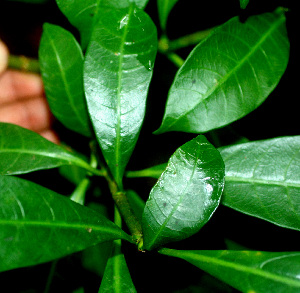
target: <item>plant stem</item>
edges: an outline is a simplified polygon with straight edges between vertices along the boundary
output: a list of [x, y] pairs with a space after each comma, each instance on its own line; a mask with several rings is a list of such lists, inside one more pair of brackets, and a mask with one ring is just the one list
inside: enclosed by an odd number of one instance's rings
[[213, 29], [208, 29], [206, 30], [200, 31], [187, 35], [171, 41], [169, 41], [168, 48], [169, 51], [173, 51], [186, 47], [197, 44], [204, 39], [210, 34]]
[[20, 56], [10, 55], [8, 61], [8, 66], [9, 68], [23, 71], [35, 73], [40, 73], [40, 69], [39, 62], [37, 59], [29, 58], [24, 56]]
[[[116, 205], [115, 204], [114, 215], [114, 222], [118, 227], [122, 228], [122, 219], [119, 211]], [[114, 254], [117, 255], [121, 253], [121, 239], [116, 239], [118, 240], [114, 240]]]
[[103, 170], [104, 178], [107, 180], [111, 195], [115, 203], [129, 230], [134, 240], [137, 244], [139, 249], [141, 249], [143, 242], [143, 237], [142, 228], [140, 223], [138, 219], [135, 215], [130, 205], [127, 197], [125, 192], [120, 190], [115, 180], [113, 180], [104, 165], [100, 162], [102, 172]]
[[56, 267], [58, 260], [53, 260], [55, 261], [52, 261], [51, 265], [50, 270], [47, 281], [44, 291], [44, 293], [49, 293], [50, 291], [51, 284], [53, 279]]
[[143, 237], [142, 228], [140, 223], [134, 213], [130, 205], [127, 197], [125, 192], [116, 192], [115, 194], [111, 194], [117, 207], [132, 235], [134, 239], [140, 248], [140, 241], [141, 243]]
[[176, 53], [170, 52], [172, 53], [167, 53], [166, 55], [169, 60], [173, 62], [176, 66], [180, 68], [184, 63], [185, 62], [184, 59], [183, 59], [178, 55]]

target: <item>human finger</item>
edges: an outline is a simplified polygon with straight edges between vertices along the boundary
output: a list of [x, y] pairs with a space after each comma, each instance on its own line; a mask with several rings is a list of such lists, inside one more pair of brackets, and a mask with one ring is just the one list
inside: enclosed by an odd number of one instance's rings
[[30, 73], [26, 73], [12, 70], [8, 70], [0, 76], [0, 105], [23, 99], [31, 98], [31, 97], [43, 95], [44, 91], [42, 80], [40, 76], [36, 74]]
[[18, 101], [14, 103], [10, 103], [0, 107], [0, 121], [3, 122], [12, 123], [18, 125], [36, 132], [40, 132], [46, 129], [49, 129], [52, 123], [53, 119], [51, 114], [47, 103], [45, 98], [41, 96], [33, 98]]

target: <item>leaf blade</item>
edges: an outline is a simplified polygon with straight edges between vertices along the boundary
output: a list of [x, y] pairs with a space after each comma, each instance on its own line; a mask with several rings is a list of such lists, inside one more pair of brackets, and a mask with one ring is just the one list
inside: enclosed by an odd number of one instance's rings
[[0, 174], [5, 175], [22, 174], [38, 170], [54, 168], [64, 165], [74, 165], [82, 168], [97, 174], [99, 172], [91, 167], [84, 158], [74, 153], [72, 153], [57, 145], [47, 140], [36, 133], [16, 125], [5, 123], [0, 123]]
[[300, 285], [300, 281], [298, 277], [300, 269], [299, 263], [300, 257], [300, 252], [271, 252], [249, 251], [190, 251], [166, 249], [161, 249], [159, 252], [163, 254], [183, 259], [239, 290], [243, 292], [298, 292]]
[[92, 38], [86, 55], [84, 75], [87, 103], [98, 141], [108, 165], [116, 181], [120, 186], [125, 167], [130, 157], [136, 143], [141, 128], [145, 113], [145, 106], [148, 89], [152, 74], [152, 69], [156, 53], [157, 42], [155, 26], [148, 16], [142, 11], [132, 5], [128, 8], [118, 9], [102, 8], [99, 17], [99, 21], [93, 32]]
[[246, 143], [233, 146], [225, 147], [219, 149], [225, 163], [226, 169], [226, 181], [222, 203], [227, 206], [249, 215], [257, 217], [268, 221], [280, 226], [291, 229], [300, 230], [300, 204], [299, 200], [300, 196], [300, 151], [300, 136], [291, 136]]
[[178, 72], [170, 89], [163, 120], [161, 126], [155, 133], [159, 134], [167, 131], [180, 131], [201, 133], [221, 127], [241, 118], [255, 109], [262, 103], [276, 86], [285, 70], [288, 61], [289, 51], [289, 44], [286, 31], [284, 14], [278, 11], [250, 17], [245, 23], [240, 23], [238, 18], [233, 18], [223, 25], [216, 29], [202, 42], [194, 49]]
[[83, 87], [83, 54], [79, 45], [71, 33], [58, 26], [47, 23], [43, 27], [43, 32], [39, 49], [39, 60], [43, 81], [48, 102], [51, 110], [54, 115], [64, 126], [85, 136], [91, 136], [91, 131]]
[[224, 166], [220, 155], [216, 149], [207, 141], [205, 137], [200, 135], [179, 148], [171, 157], [166, 169], [158, 181], [152, 189], [144, 210], [142, 224], [144, 235], [144, 248], [150, 250], [168, 242], [184, 239], [199, 231], [202, 226], [209, 220], [219, 203], [224, 184]]
[[67, 198], [31, 182], [19, 178], [8, 176], [0, 176], [1, 195], [0, 212], [0, 238], [1, 243], [0, 252], [1, 258], [0, 271], [9, 270], [15, 268], [27, 266], [49, 261], [86, 248], [95, 244], [102, 242], [121, 238], [131, 242], [131, 237], [113, 223], [100, 214], [92, 210], [74, 202]]

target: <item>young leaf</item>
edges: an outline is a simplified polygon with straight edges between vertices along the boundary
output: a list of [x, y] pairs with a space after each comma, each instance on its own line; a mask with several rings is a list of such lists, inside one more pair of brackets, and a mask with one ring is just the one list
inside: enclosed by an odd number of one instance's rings
[[88, 107], [98, 140], [105, 158], [116, 181], [120, 186], [125, 167], [135, 146], [144, 117], [146, 98], [151, 77], [157, 46], [156, 28], [147, 14], [132, 5], [128, 8], [118, 9], [102, 8], [99, 12], [99, 21], [95, 26], [89, 47], [86, 56], [84, 72], [84, 80]]
[[237, 289], [242, 292], [254, 292], [261, 293], [270, 292], [274, 293], [285, 292], [300, 292], [300, 282], [299, 278], [300, 270], [300, 252], [271, 252], [249, 251], [202, 251], [174, 250], [165, 248], [158, 251], [162, 254], [183, 259]]
[[161, 27], [165, 32], [166, 28], [167, 20], [169, 15], [169, 14], [173, 7], [178, 1], [179, 0], [157, 0], [158, 13]]
[[135, 2], [138, 7], [144, 9], [149, 0], [136, 0], [132, 1], [126, 0], [73, 0], [72, 2], [63, 0], [56, 0], [57, 4], [59, 8], [62, 12], [68, 19], [72, 25], [76, 27], [80, 32], [82, 48], [86, 48], [90, 39], [94, 25], [98, 19], [98, 13], [103, 7], [120, 8], [124, 8], [130, 6], [131, 2]]
[[1, 260], [0, 265], [0, 271], [9, 270], [15, 268], [33, 265], [49, 261], [86, 248], [101, 242], [122, 238], [131, 242], [131, 237], [124, 232], [113, 223], [100, 214], [88, 208], [76, 203], [65, 197], [31, 182], [18, 178], [10, 176], [0, 176], [0, 190], [1, 194], [0, 209], [0, 256]]
[[162, 124], [156, 133], [162, 133], [168, 131], [180, 131], [201, 133], [221, 127], [241, 118], [255, 109], [265, 100], [278, 83], [287, 66], [289, 54], [289, 43], [286, 31], [284, 14], [279, 11], [249, 17], [245, 23], [241, 23], [238, 17], [233, 18], [223, 25], [216, 29], [202, 42], [194, 49], [178, 72], [170, 89]]
[[226, 183], [222, 203], [227, 206], [247, 214], [266, 220], [283, 227], [300, 230], [300, 136], [284, 137], [247, 143], [225, 147], [219, 149], [225, 163], [226, 169]]
[[137, 292], [132, 281], [126, 262], [125, 258], [123, 254], [119, 252], [119, 249], [115, 249], [116, 243], [114, 243], [113, 252], [110, 258], [108, 259], [99, 291], [99, 293], [109, 292], [113, 293], [114, 292], [118, 293], [125, 292], [131, 293]]
[[151, 191], [150, 196], [147, 202], [144, 210], [142, 223], [144, 234], [144, 248], [149, 250], [169, 242], [184, 239], [199, 231], [199, 230], [211, 217], [218, 206], [223, 189], [224, 183], [224, 166], [223, 161], [218, 151], [208, 142], [204, 136], [199, 135], [179, 148], [171, 157], [165, 170]]
[[23, 174], [37, 170], [55, 168], [64, 165], [74, 165], [96, 174], [100, 175], [98, 171], [90, 166], [85, 159], [77, 154], [70, 152], [63, 148], [51, 142], [34, 132], [13, 124], [4, 123], [0, 123], [0, 174], [4, 175]]
[[83, 88], [83, 55], [79, 45], [71, 33], [58, 26], [46, 23], [43, 27], [44, 29], [41, 40], [39, 50], [39, 59], [42, 76], [49, 105], [54, 116], [68, 128], [81, 134], [87, 136], [91, 136], [91, 130]]

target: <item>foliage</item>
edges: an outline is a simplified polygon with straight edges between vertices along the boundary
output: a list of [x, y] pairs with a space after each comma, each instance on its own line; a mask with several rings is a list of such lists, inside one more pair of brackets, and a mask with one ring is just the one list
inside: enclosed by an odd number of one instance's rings
[[[64, 1], [56, 0], [59, 8], [73, 26], [79, 30], [80, 40], [70, 31], [50, 23], [44, 24], [39, 53], [40, 68], [49, 105], [57, 120], [74, 134], [73, 144], [67, 147], [55, 145], [33, 132], [11, 124], [0, 123], [0, 238], [1, 272], [53, 261], [54, 269], [58, 259], [83, 250], [84, 266], [97, 272], [103, 278], [98, 292], [136, 292], [134, 275], [127, 264], [126, 247], [134, 247], [148, 255], [157, 257], [161, 263], [174, 257], [185, 260], [201, 270], [196, 273], [203, 277], [203, 271], [221, 280], [220, 292], [232, 292], [233, 288], [242, 292], [300, 292], [299, 252], [253, 249], [250, 244], [239, 250], [241, 243], [232, 243], [203, 249], [195, 239], [209, 229], [209, 238], [216, 233], [211, 222], [224, 209], [234, 210], [268, 223], [277, 229], [285, 229], [297, 233], [300, 229], [300, 154], [300, 136], [288, 136], [252, 141], [240, 136], [232, 136], [230, 144], [222, 142], [222, 133], [228, 133], [229, 125], [254, 111], [268, 98], [283, 76], [289, 60], [289, 41], [286, 25], [286, 8], [278, 7], [267, 12], [250, 14], [244, 19], [237, 15], [214, 28], [193, 33], [170, 41], [168, 19], [180, 1], [157, 0], [157, 5], [160, 28], [156, 26], [145, 9], [148, 1], [142, 0]], [[156, 162], [139, 170], [130, 170], [130, 159], [134, 159], [134, 148], [144, 137], [142, 126], [146, 116], [147, 97], [151, 98], [151, 80], [160, 72], [155, 72], [157, 51], [179, 67], [170, 87], [161, 125], [152, 135], [171, 133], [180, 138], [183, 132], [189, 138], [166, 159], [157, 158]], [[42, 183], [30, 181], [40, 172], [58, 167], [61, 175], [76, 185], [69, 198], [54, 191], [55, 187], [42, 187]], [[154, 178], [149, 196], [139, 195], [139, 187], [129, 188], [131, 180], [143, 182], [143, 177]], [[252, 1], [240, 1], [241, 11], [246, 12]], [[191, 45], [196, 45], [183, 60], [180, 49], [189, 49]], [[188, 244], [190, 239], [196, 249], [177, 249]], [[208, 292], [202, 284], [196, 284], [196, 292]], [[83, 142], [87, 151], [75, 150]], [[155, 283], [155, 278], [144, 276]], [[143, 154], [146, 163], [147, 150]]]

